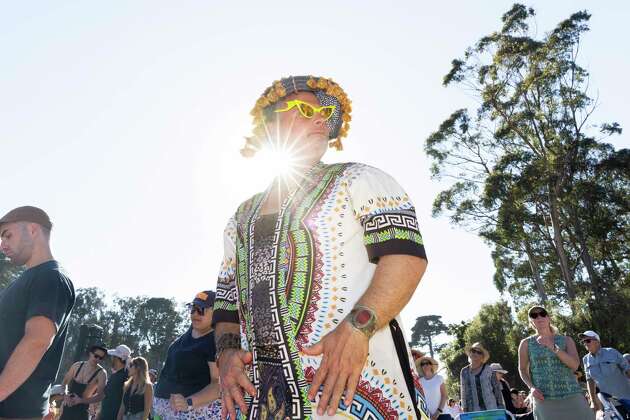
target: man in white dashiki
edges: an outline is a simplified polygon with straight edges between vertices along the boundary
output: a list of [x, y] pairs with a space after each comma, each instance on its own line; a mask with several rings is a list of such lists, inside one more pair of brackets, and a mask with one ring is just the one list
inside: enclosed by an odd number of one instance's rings
[[225, 253], [218, 280], [214, 316], [224, 415], [234, 419], [238, 409], [244, 419], [311, 419], [428, 419], [422, 390], [397, 316], [411, 297], [426, 268], [426, 256], [413, 205], [408, 196], [394, 179], [380, 170], [358, 163], [324, 164], [320, 161], [328, 146], [341, 149], [341, 138], [347, 133], [351, 109], [347, 96], [333, 80], [308, 76], [296, 76], [280, 80], [265, 91], [253, 111], [255, 128], [242, 153], [248, 157], [270, 144], [276, 147], [281, 144], [294, 154], [298, 163], [293, 177], [277, 178], [266, 191], [255, 195], [240, 205], [224, 231]]

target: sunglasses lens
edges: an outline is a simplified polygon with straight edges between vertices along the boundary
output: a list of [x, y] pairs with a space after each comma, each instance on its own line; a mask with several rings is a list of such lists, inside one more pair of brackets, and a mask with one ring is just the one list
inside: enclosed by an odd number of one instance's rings
[[535, 319], [537, 319], [539, 316], [544, 318], [545, 317], [547, 316], [547, 312], [545, 311], [541, 311], [537, 312], [534, 312], [530, 314], [530, 318]]
[[205, 314], [205, 308], [203, 308], [196, 306], [192, 306], [190, 310], [191, 315], [192, 314], [196, 313], [202, 316]]
[[308, 104], [304, 103], [300, 103], [298, 106], [301, 114], [305, 117], [308, 118], [312, 118], [314, 114], [314, 110], [313, 107]]
[[327, 120], [332, 117], [332, 116], [334, 112], [334, 107], [326, 107], [321, 110], [321, 113], [324, 119]]

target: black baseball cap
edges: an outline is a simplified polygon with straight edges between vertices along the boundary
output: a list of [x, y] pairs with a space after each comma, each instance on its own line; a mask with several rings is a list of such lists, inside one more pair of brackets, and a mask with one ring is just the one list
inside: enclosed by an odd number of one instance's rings
[[199, 292], [194, 299], [189, 305], [194, 305], [198, 306], [202, 308], [211, 308], [214, 306], [215, 296], [215, 292], [210, 290], [207, 291]]

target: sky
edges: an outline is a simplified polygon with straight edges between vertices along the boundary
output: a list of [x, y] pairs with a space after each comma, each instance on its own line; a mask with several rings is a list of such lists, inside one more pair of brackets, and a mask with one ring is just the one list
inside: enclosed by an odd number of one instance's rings
[[[359, 161], [378, 167], [396, 177], [415, 203], [429, 259], [428, 271], [402, 315], [404, 325], [409, 329], [418, 315], [439, 314], [446, 323], [472, 318], [481, 305], [501, 299], [492, 282], [493, 268], [489, 249], [478, 237], [431, 215], [432, 201], [443, 186], [429, 177], [430, 162], [422, 151], [425, 139], [456, 109], [474, 105], [474, 100], [458, 87], [443, 88], [441, 79], [450, 69], [450, 62], [482, 36], [500, 28], [500, 17], [513, 2], [323, 1], [124, 1], [90, 2], [60, 0], [53, 2], [5, 2], [0, 13], [0, 214], [20, 205], [36, 205], [48, 211], [55, 225], [52, 243], [54, 256], [68, 269], [76, 287], [99, 287], [111, 294], [165, 296], [188, 302], [198, 290], [214, 289], [222, 253], [222, 235], [225, 224], [240, 202], [267, 186], [274, 168], [242, 158], [238, 152], [251, 128], [249, 111], [265, 87], [283, 76], [309, 74], [331, 77], [343, 87], [353, 102], [353, 118], [343, 152], [328, 151], [324, 162]], [[591, 30], [583, 39], [580, 63], [591, 72], [590, 91], [600, 101], [592, 122], [617, 121], [625, 128], [630, 127], [628, 106], [630, 62], [627, 52], [629, 3], [622, 1], [583, 1], [525, 2], [537, 10], [536, 29], [541, 36], [575, 11], [586, 9], [592, 13]], [[630, 146], [626, 133], [610, 141], [617, 147]]]

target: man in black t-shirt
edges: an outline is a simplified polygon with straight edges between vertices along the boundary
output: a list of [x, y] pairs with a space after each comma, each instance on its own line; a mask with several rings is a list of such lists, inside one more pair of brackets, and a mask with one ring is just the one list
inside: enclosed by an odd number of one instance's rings
[[116, 420], [123, 395], [123, 387], [125, 382], [128, 378], [128, 373], [126, 369], [126, 363], [132, 353], [128, 346], [121, 344], [114, 349], [108, 350], [107, 354], [111, 357], [112, 369], [112, 373], [108, 381], [104, 392], [105, 396], [101, 403], [101, 407], [98, 420]]
[[0, 418], [40, 418], [48, 412], [48, 394], [50, 386], [57, 375], [65, 342], [68, 322], [75, 300], [74, 285], [51, 255], [49, 242], [52, 223], [44, 211], [35, 207], [26, 206], [14, 209], [0, 219], [0, 250], [16, 265], [27, 267], [23, 274], [0, 293], [0, 324], [2, 328], [0, 335]]

